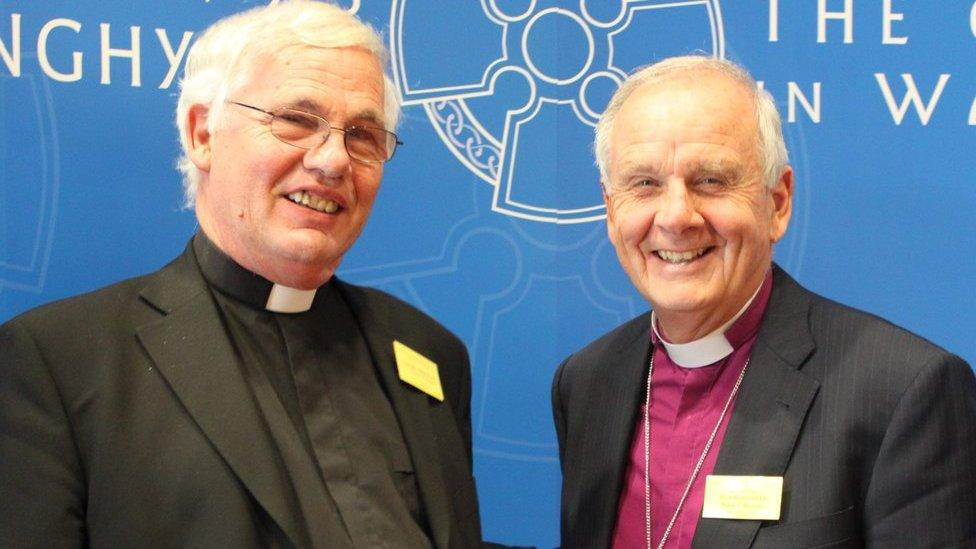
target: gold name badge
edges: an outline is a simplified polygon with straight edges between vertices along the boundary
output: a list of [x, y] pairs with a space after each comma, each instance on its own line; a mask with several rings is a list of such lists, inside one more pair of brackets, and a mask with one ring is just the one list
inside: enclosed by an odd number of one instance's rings
[[710, 518], [751, 520], [778, 520], [780, 516], [783, 487], [783, 476], [737, 476], [707, 475], [706, 480], [702, 518]]
[[440, 401], [444, 400], [443, 392], [436, 363], [399, 341], [394, 340], [393, 345], [395, 357], [399, 378], [406, 383], [413, 386], [434, 398]]

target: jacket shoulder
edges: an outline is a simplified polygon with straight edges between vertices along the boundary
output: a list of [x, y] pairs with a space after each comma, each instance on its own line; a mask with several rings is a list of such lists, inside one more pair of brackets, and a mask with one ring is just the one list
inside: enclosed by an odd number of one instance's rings
[[94, 290], [41, 305], [15, 316], [6, 322], [5, 326], [24, 328], [32, 330], [74, 326], [86, 326], [90, 327], [110, 325], [119, 323], [134, 302], [138, 300], [140, 291], [152, 275], [143, 275], [128, 279]]
[[969, 378], [973, 374], [965, 361], [925, 338], [876, 315], [823, 297], [804, 288], [781, 271], [776, 274], [772, 296], [757, 344], [765, 345], [823, 386], [842, 387], [858, 393], [862, 401], [874, 401], [878, 409], [893, 410], [902, 395], [912, 386], [927, 379], [944, 379], [948, 372]]
[[367, 308], [374, 319], [379, 319], [386, 324], [392, 333], [406, 332], [423, 340], [447, 340], [462, 346], [460, 339], [446, 327], [431, 316], [412, 305], [384, 291], [374, 288], [353, 284], [336, 279], [337, 287], [347, 298], [355, 309]]
[[569, 386], [579, 384], [584, 387], [600, 383], [608, 377], [619, 374], [619, 360], [614, 360], [619, 354], [632, 352], [636, 345], [649, 347], [650, 343], [649, 334], [651, 313], [648, 311], [620, 325], [591, 342], [565, 359], [558, 368], [553, 380], [553, 390], [556, 391], [561, 385], [563, 390], [569, 390]]
[[953, 355], [948, 351], [924, 337], [875, 314], [843, 304], [810, 292], [810, 311], [809, 320], [811, 332], [818, 347], [842, 349], [865, 348], [872, 352], [890, 357], [890, 362], [904, 362], [923, 363], [933, 359], [943, 359]]
[[588, 363], [600, 360], [610, 354], [618, 352], [622, 348], [630, 345], [642, 338], [649, 342], [649, 336], [651, 312], [648, 311], [620, 325], [589, 343], [566, 360], [567, 363]]
[[948, 352], [929, 340], [875, 314], [852, 307], [822, 296], [805, 288], [775, 265], [773, 293], [763, 321], [763, 330], [768, 340], [774, 340], [783, 347], [797, 338], [797, 333], [808, 333], [818, 353], [836, 356], [855, 356], [851, 353], [860, 353], [862, 360], [869, 357], [884, 358], [887, 364], [950, 356]]

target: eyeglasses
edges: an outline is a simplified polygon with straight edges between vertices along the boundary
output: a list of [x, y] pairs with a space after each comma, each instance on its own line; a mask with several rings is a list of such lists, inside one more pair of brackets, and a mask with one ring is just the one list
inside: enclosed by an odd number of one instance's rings
[[396, 134], [377, 127], [365, 126], [352, 126], [345, 128], [334, 127], [325, 119], [309, 112], [283, 107], [269, 111], [235, 101], [227, 101], [229, 103], [256, 111], [270, 116], [270, 128], [272, 135], [284, 143], [303, 149], [311, 149], [327, 141], [333, 130], [343, 133], [345, 149], [351, 158], [367, 163], [382, 163], [391, 159], [398, 145], [402, 145]]

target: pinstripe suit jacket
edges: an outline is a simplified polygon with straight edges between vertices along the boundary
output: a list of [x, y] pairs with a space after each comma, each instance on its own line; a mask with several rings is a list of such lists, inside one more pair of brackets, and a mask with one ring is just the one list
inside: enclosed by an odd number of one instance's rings
[[[890, 547], [976, 547], [976, 379], [964, 360], [877, 317], [834, 303], [807, 291], [775, 265], [773, 291], [715, 468], [715, 475], [784, 475], [783, 510], [779, 521], [699, 519], [693, 548]], [[559, 368], [553, 383], [553, 406], [563, 474], [561, 528], [563, 548], [609, 547], [630, 446], [643, 393], [650, 349], [648, 313], [624, 324], [567, 359]]]

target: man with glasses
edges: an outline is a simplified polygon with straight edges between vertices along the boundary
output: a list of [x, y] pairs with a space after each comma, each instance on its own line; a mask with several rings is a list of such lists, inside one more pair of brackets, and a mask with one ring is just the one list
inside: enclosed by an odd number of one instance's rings
[[218, 21], [199, 38], [188, 58], [177, 111], [187, 202], [195, 208], [200, 229], [181, 256], [158, 272], [24, 314], [0, 329], [0, 547], [179, 547], [470, 547], [480, 545], [479, 515], [471, 470], [470, 371], [464, 344], [432, 319], [390, 295], [340, 282], [333, 273], [369, 218], [385, 165], [400, 142], [394, 132], [399, 112], [394, 89], [380, 66], [385, 49], [374, 31], [340, 8], [316, 2], [294, 1], [256, 9]]

